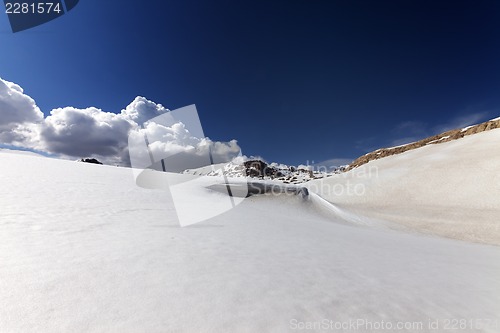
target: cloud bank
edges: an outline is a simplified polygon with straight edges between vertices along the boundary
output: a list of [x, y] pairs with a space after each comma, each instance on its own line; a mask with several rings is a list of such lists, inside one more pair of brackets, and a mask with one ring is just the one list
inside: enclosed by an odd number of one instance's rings
[[204, 137], [200, 138], [192, 136], [181, 122], [166, 126], [147, 122], [151, 119], [170, 111], [168, 109], [143, 97], [137, 97], [119, 113], [106, 112], [96, 107], [81, 109], [70, 107], [58, 108], [51, 111], [49, 116], [45, 117], [33, 98], [25, 94], [23, 89], [19, 85], [0, 79], [0, 143], [36, 150], [70, 159], [85, 157], [94, 157], [108, 164], [114, 164], [129, 166], [128, 137], [130, 133], [146, 134], [149, 139], [151, 149], [160, 155], [171, 155], [181, 152], [188, 156], [198, 154], [211, 146], [212, 152], [218, 161], [229, 161], [241, 151], [235, 139], [228, 143], [214, 142]]

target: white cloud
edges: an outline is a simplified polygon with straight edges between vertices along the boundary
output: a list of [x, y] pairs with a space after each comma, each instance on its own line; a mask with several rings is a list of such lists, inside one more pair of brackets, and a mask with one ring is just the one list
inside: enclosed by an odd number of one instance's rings
[[406, 121], [397, 125], [392, 131], [394, 133], [404, 133], [419, 134], [424, 133], [428, 130], [428, 126], [426, 123], [419, 121]]
[[26, 123], [35, 123], [43, 120], [43, 114], [38, 107], [33, 99], [24, 93], [23, 89], [18, 85], [0, 78], [0, 109], [1, 113], [0, 122], [0, 130], [13, 128], [11, 127], [14, 126]]
[[[228, 162], [240, 154], [241, 150], [235, 139], [229, 142], [215, 142], [207, 138], [200, 138], [192, 136], [190, 132], [182, 122], [177, 122], [170, 126], [163, 125], [153, 122], [147, 122], [142, 129], [136, 129], [133, 134], [134, 138], [132, 140], [135, 142], [141, 142], [143, 138], [147, 138], [149, 143], [149, 149], [154, 161], [165, 160], [168, 171], [178, 172], [183, 170], [196, 168], [210, 164], [211, 162], [216, 163]], [[134, 143], [134, 155], [140, 156], [141, 162], [136, 167], [144, 167], [150, 162], [150, 157], [145, 155], [145, 153], [137, 151]]]
[[138, 96], [123, 110], [121, 111], [121, 115], [125, 118], [130, 120], [134, 122], [139, 125], [141, 125], [146, 122], [155, 117], [169, 111], [169, 110], [164, 107], [160, 104], [155, 103], [146, 99], [146, 98]]
[[170, 110], [143, 97], [137, 97], [123, 110], [117, 114], [104, 111], [95, 107], [80, 109], [72, 107], [57, 108], [51, 111], [49, 116], [45, 118], [33, 99], [29, 96], [24, 94], [23, 90], [19, 85], [0, 79], [0, 143], [15, 145], [22, 147], [34, 149], [68, 158], [95, 157], [106, 163], [125, 165], [130, 165], [128, 146], [128, 137], [132, 130], [142, 136], [147, 135], [151, 149], [156, 155], [169, 156], [180, 153], [188, 159], [194, 159], [208, 156], [209, 148], [215, 162], [225, 162], [230, 160], [240, 152], [240, 148], [235, 140], [226, 143], [214, 142], [207, 138], [199, 138], [192, 135], [181, 121], [167, 126], [147, 122], [150, 120]]
[[135, 125], [127, 120], [121, 115], [103, 111], [93, 107], [85, 109], [79, 109], [71, 107], [66, 107], [53, 110], [45, 120], [40, 133], [41, 144], [41, 149], [53, 153], [76, 157], [82, 157], [95, 155], [105, 159], [115, 159], [123, 155], [123, 151], [126, 149], [128, 133]]
[[24, 93], [23, 89], [18, 85], [0, 78], [0, 142], [8, 144], [21, 144], [32, 137], [31, 131], [35, 129], [32, 128], [43, 121], [43, 114], [38, 107], [33, 99]]

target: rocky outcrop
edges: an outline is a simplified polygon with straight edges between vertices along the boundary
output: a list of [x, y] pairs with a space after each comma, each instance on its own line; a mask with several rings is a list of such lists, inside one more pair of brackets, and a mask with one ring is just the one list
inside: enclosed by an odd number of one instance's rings
[[329, 177], [334, 174], [319, 170], [314, 170], [308, 166], [301, 165], [297, 167], [283, 164], [273, 163], [269, 164], [257, 158], [246, 160], [246, 161], [234, 160], [226, 164], [222, 163], [217, 165], [213, 165], [195, 169], [184, 170], [182, 174], [188, 174], [200, 176], [224, 176], [232, 178], [244, 177], [268, 180], [272, 180], [286, 184], [298, 184], [307, 182], [314, 179]]
[[102, 165], [104, 164], [102, 163], [101, 162], [94, 158], [83, 158], [77, 161], [80, 162], [95, 164]]
[[398, 154], [431, 144], [438, 144], [462, 138], [466, 136], [494, 129], [500, 128], [500, 117], [477, 125], [470, 126], [462, 129], [452, 130], [412, 143], [396, 147], [379, 149], [360, 157], [351, 163], [346, 170], [347, 171], [365, 164], [371, 161], [389, 156]]
[[264, 162], [260, 160], [249, 160], [244, 162], [245, 171], [245, 175], [248, 177], [263, 177], [268, 167], [267, 163]]
[[274, 179], [282, 182], [286, 184], [296, 184], [306, 182], [313, 179], [329, 176], [329, 174], [318, 172], [320, 171], [315, 172], [304, 167], [297, 167], [274, 163], [269, 164], [258, 159], [246, 160], [243, 165], [245, 176], [264, 179]]
[[274, 178], [283, 177], [284, 175], [283, 171], [276, 168], [260, 160], [249, 160], [244, 162], [245, 174], [249, 177], [267, 177]]

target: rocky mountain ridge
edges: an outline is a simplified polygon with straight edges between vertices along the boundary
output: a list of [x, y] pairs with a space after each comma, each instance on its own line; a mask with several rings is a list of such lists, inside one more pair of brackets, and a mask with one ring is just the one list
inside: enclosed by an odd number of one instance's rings
[[353, 161], [346, 169], [345, 171], [351, 170], [374, 160], [398, 154], [432, 144], [438, 144], [454, 140], [460, 139], [466, 136], [495, 129], [500, 128], [500, 117], [479, 124], [470, 126], [460, 129], [455, 129], [423, 139], [419, 141], [395, 147], [387, 148], [382, 148], [369, 153], [362, 156]]
[[331, 172], [326, 172], [313, 166], [308, 166], [300, 165], [296, 167], [283, 164], [273, 163], [267, 163], [261, 159], [255, 158], [251, 159], [245, 158], [237, 158], [230, 162], [213, 165], [195, 169], [185, 170], [184, 174], [211, 176], [244, 177], [258, 179], [272, 180], [288, 184], [299, 184], [307, 182], [311, 180], [329, 177], [337, 173], [343, 173], [363, 165], [371, 161], [398, 154], [432, 144], [438, 144], [462, 138], [469, 135], [500, 128], [500, 117], [476, 125], [468, 126], [464, 128], [451, 130], [411, 143], [395, 147], [386, 148], [382, 148], [366, 154], [358, 158], [348, 165], [336, 168]]
[[190, 169], [183, 172], [185, 174], [212, 176], [243, 177], [277, 181], [286, 184], [300, 184], [312, 180], [331, 176], [333, 174], [319, 171], [315, 171], [312, 167], [301, 165], [297, 166], [289, 166], [284, 164], [272, 163], [269, 164], [260, 159], [252, 159], [240, 160], [236, 159], [226, 164], [218, 164], [195, 169]]

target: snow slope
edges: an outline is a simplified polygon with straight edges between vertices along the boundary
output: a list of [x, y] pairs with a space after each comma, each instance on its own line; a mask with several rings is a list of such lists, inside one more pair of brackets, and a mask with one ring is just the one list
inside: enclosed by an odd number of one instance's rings
[[4, 148], [0, 148], [0, 154], [6, 153], [9, 154], [15, 154], [24, 155], [42, 157], [46, 157], [42, 155], [35, 152], [19, 150], [10, 149]]
[[[428, 319], [439, 320], [440, 332], [449, 319], [500, 319], [500, 248], [491, 246], [389, 230], [367, 219], [365, 224], [344, 220], [344, 213], [314, 199], [305, 202], [297, 196], [257, 196], [246, 199], [234, 209], [198, 224], [183, 228], [179, 227], [169, 192], [161, 189], [149, 190], [136, 187], [131, 169], [104, 166], [11, 154], [0, 154], [0, 332], [289, 332], [308, 323], [312, 325], [326, 318], [341, 324], [364, 319], [373, 323], [422, 322], [423, 328], [413, 331], [428, 332]], [[480, 332], [498, 332], [493, 323]], [[361, 325], [359, 332], [374, 331]]]
[[359, 215], [386, 221], [393, 222], [393, 226], [448, 237], [490, 244], [500, 245], [500, 128], [436, 145], [430, 145], [374, 161], [340, 175], [335, 175], [325, 180], [314, 181], [306, 185], [313, 192], [317, 192], [338, 207]]

